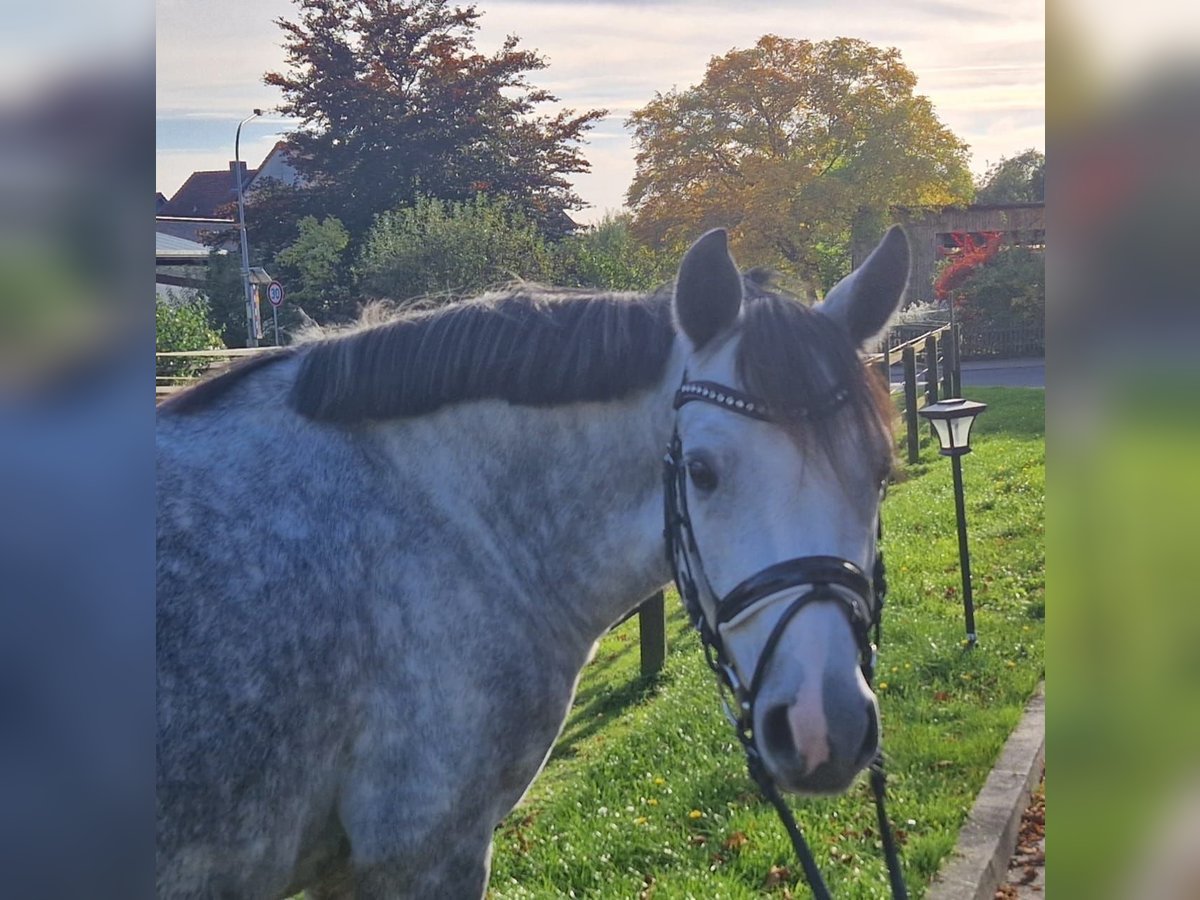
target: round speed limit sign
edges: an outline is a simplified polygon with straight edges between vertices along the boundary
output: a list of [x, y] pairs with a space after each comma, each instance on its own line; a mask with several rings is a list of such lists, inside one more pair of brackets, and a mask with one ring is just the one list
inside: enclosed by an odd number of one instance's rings
[[281, 284], [276, 281], [271, 281], [267, 289], [267, 295], [269, 301], [273, 307], [279, 307], [283, 304], [284, 298], [284, 290]]

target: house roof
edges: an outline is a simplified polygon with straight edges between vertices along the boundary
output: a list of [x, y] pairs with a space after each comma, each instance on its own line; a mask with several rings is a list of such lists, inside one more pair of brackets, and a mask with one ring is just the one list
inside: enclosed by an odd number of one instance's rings
[[[218, 209], [236, 200], [231, 170], [194, 171], [160, 211], [159, 215], [179, 217], [215, 217]], [[258, 170], [248, 170], [243, 187], [252, 180]]]

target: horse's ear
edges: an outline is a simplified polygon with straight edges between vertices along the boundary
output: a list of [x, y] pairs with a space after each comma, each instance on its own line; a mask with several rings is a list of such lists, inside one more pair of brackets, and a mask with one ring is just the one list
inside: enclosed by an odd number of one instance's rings
[[908, 240], [902, 228], [894, 224], [861, 266], [834, 286], [817, 309], [842, 324], [847, 329], [855, 345], [862, 345], [882, 331], [899, 305], [908, 278], [910, 254]]
[[729, 252], [727, 234], [724, 229], [713, 229], [701, 236], [686, 252], [681, 262], [674, 293], [674, 314], [679, 327], [697, 350], [734, 323], [740, 310], [743, 294], [742, 278]]

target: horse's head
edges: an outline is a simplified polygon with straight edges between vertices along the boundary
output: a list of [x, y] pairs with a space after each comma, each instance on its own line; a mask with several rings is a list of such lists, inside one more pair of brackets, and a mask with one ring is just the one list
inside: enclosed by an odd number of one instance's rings
[[668, 524], [675, 520], [674, 561], [695, 588], [696, 609], [716, 636], [751, 708], [747, 724], [770, 777], [787, 791], [823, 793], [842, 791], [877, 753], [879, 732], [877, 703], [860, 668], [870, 648], [866, 633], [876, 602], [871, 590], [881, 490], [891, 464], [892, 444], [886, 391], [872, 381], [857, 354], [861, 345], [882, 329], [899, 303], [908, 272], [908, 243], [901, 229], [893, 228], [859, 270], [840, 282], [815, 309], [771, 292], [739, 272], [729, 254], [724, 231], [712, 231], [700, 238], [683, 257], [675, 289], [674, 313], [688, 352], [684, 385], [678, 397], [674, 462], [668, 469]]

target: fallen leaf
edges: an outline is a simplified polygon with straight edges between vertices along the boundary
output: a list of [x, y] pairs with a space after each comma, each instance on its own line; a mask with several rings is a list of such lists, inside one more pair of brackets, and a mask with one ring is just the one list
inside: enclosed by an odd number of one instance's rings
[[731, 834], [723, 843], [723, 848], [727, 850], [738, 850], [748, 842], [748, 838], [744, 832], [738, 831]]
[[772, 866], [769, 871], [765, 880], [764, 888], [769, 890], [777, 887], [791, 879], [791, 874], [789, 869], [783, 866]]

